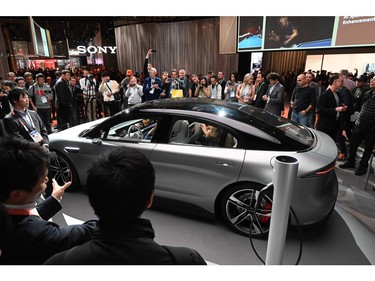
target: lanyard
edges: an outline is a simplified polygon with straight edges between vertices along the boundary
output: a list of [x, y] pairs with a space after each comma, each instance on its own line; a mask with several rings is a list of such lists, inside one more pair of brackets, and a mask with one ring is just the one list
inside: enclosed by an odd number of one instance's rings
[[[30, 112], [26, 112], [28, 118], [30, 123], [31, 123], [32, 128], [30, 129], [25, 122], [24, 118], [22, 117], [20, 113], [17, 112], [17, 114], [21, 117], [17, 118], [20, 123], [24, 128], [27, 132], [29, 132], [35, 130], [35, 125], [29, 113]], [[13, 115], [15, 115], [16, 110], [15, 112], [13, 109]]]
[[41, 91], [40, 89], [42, 88], [37, 84], [35, 85], [39, 88], [37, 88], [37, 92], [40, 96], [44, 96], [45, 94], [44, 93], [44, 89], [43, 91], [44, 87], [43, 86]]
[[21, 215], [25, 216], [36, 215], [36, 214], [29, 210], [23, 209], [13, 209], [9, 208], [11, 209], [7, 209], [7, 213], [10, 215]]
[[110, 91], [112, 94], [112, 91], [108, 84], [108, 82], [106, 82], [106, 85], [107, 87]]

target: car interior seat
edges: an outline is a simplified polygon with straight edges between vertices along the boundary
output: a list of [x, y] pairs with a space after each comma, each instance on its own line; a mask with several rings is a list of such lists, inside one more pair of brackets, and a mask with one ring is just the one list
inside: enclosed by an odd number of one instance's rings
[[170, 139], [170, 143], [188, 143], [189, 141], [189, 124], [187, 120], [179, 120], [175, 122], [173, 126]]
[[193, 128], [190, 129], [193, 129], [193, 133], [189, 138], [188, 144], [195, 144], [200, 137], [202, 137], [203, 132], [201, 127], [201, 123], [198, 122], [194, 122]]

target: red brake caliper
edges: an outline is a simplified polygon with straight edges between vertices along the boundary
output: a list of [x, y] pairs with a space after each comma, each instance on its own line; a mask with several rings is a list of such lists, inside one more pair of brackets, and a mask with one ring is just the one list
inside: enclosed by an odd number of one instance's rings
[[[264, 214], [269, 214], [268, 210], [271, 210], [272, 206], [273, 205], [269, 202], [267, 202], [264, 207], [264, 211], [261, 212]], [[264, 216], [260, 215], [261, 217], [260, 219], [261, 223], [265, 224], [269, 222], [270, 218], [269, 216]]]

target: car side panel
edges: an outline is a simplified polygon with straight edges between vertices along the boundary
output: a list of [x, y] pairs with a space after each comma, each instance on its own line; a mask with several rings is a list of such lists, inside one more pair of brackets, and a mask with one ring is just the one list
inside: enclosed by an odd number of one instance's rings
[[86, 177], [87, 171], [93, 161], [99, 157], [102, 154], [116, 147], [123, 146], [132, 148], [136, 149], [144, 154], [149, 159], [151, 152], [154, 148], [156, 144], [152, 143], [133, 142], [111, 141], [101, 140], [100, 144], [96, 144], [92, 139], [85, 139], [80, 146], [79, 153], [73, 153], [67, 155], [72, 161], [80, 177], [81, 186], [86, 184]]
[[151, 155], [151, 160], [156, 172], [156, 176], [155, 195], [160, 197], [183, 201], [191, 204], [199, 206], [214, 214], [214, 201], [217, 195], [224, 187], [237, 181], [242, 167], [245, 151], [241, 149], [212, 147], [208, 147], [197, 145], [158, 144], [155, 148]]

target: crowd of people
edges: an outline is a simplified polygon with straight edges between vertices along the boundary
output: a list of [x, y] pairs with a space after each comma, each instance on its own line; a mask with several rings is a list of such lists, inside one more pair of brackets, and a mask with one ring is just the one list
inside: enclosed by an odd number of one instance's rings
[[[317, 72], [312, 71], [282, 74], [258, 71], [244, 75], [243, 80], [235, 70], [225, 80], [225, 73], [209, 71], [207, 75], [197, 74], [187, 75], [184, 69], [160, 72], [148, 61], [154, 50], [149, 50], [145, 57], [143, 73], [139, 75], [128, 68], [123, 75], [118, 70], [101, 66], [88, 66], [78, 69], [74, 73], [70, 70], [46, 70], [9, 72], [5, 80], [1, 81], [0, 104], [0, 118], [2, 122], [0, 144], [0, 175], [2, 182], [0, 189], [0, 262], [9, 264], [206, 264], [199, 253], [191, 249], [162, 246], [154, 242], [154, 233], [150, 221], [141, 218], [142, 213], [152, 205], [155, 177], [152, 165], [143, 155], [134, 150], [118, 148], [94, 162], [88, 173], [87, 186], [89, 201], [99, 219], [90, 221], [78, 226], [62, 227], [48, 221], [61, 207], [60, 202], [70, 183], [60, 186], [52, 180], [50, 196], [40, 200], [49, 182], [48, 172], [50, 155], [48, 146], [49, 140], [48, 135], [53, 132], [52, 120], [56, 118], [58, 130], [63, 130], [71, 126], [115, 114], [124, 108], [155, 99], [185, 97], [192, 98], [217, 99], [251, 105], [279, 116], [284, 114], [290, 101], [287, 117], [295, 122], [327, 133], [338, 144], [338, 160], [343, 162], [341, 168], [355, 168], [357, 148], [364, 142], [364, 152], [355, 174], [359, 176], [365, 174], [368, 168], [368, 162], [375, 146], [375, 81], [373, 73], [353, 74], [344, 69], [337, 73]], [[206, 134], [216, 134], [211, 127], [202, 127]], [[24, 171], [23, 177], [18, 176], [19, 171]]]

